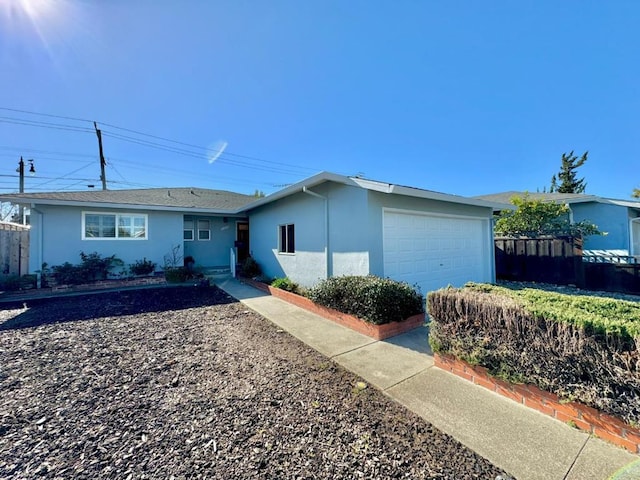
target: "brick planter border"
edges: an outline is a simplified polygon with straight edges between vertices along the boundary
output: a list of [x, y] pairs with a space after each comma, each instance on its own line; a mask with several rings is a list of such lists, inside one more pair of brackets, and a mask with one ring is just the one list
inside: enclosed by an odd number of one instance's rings
[[251, 279], [242, 279], [243, 282], [269, 294], [276, 297], [351, 329], [368, 336], [377, 340], [383, 340], [401, 334], [419, 327], [425, 323], [425, 313], [414, 315], [400, 322], [391, 322], [387, 324], [377, 325], [367, 322], [359, 318], [328, 308], [316, 304], [307, 298]]
[[580, 429], [622, 447], [635, 454], [640, 453], [640, 430], [613, 416], [609, 415], [577, 402], [560, 402], [558, 396], [552, 393], [544, 391], [535, 386], [526, 384], [512, 384], [490, 376], [486, 368], [478, 366], [472, 366], [465, 362], [449, 355], [434, 353], [434, 360], [435, 366], [490, 390], [560, 421], [571, 424]]

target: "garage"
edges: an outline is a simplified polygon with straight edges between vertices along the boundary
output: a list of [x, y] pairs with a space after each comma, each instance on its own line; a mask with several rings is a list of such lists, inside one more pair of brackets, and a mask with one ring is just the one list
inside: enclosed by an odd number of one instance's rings
[[492, 278], [492, 247], [490, 243], [489, 222], [488, 218], [479, 218], [430, 214], [413, 211], [403, 211], [383, 209], [383, 253], [384, 275], [393, 279], [419, 285], [423, 294], [450, 285], [461, 286], [470, 281], [479, 282], [490, 282]]

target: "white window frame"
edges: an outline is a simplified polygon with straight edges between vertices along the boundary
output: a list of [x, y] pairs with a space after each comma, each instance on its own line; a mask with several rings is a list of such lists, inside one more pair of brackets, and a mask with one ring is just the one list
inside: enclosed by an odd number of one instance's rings
[[[104, 240], [121, 241], [125, 240], [134, 241], [147, 241], [149, 236], [148, 214], [132, 213], [102, 212], [90, 211], [82, 211], [82, 219], [81, 236], [82, 240], [97, 241], [106, 241]], [[115, 216], [115, 237], [96, 237], [86, 236], [86, 215]], [[145, 237], [137, 237], [119, 236], [119, 220], [121, 217], [142, 218], [144, 219], [144, 227]]]
[[[197, 240], [200, 241], [210, 241], [211, 239], [211, 221], [208, 219], [198, 219], [196, 224], [197, 230]], [[207, 222], [208, 226], [208, 228], [200, 228], [200, 222]], [[207, 238], [201, 238], [201, 232], [206, 232], [207, 234]]]
[[[195, 239], [195, 228], [196, 224], [194, 219], [188, 219], [190, 220], [185, 219], [184, 221], [183, 219], [183, 241], [194, 241]], [[191, 232], [191, 237], [190, 239], [184, 238], [187, 231]], [[190, 229], [185, 226], [186, 222], [191, 222], [192, 226]]]
[[[278, 225], [277, 234], [278, 254], [283, 255], [295, 255], [296, 251], [295, 238], [295, 223], [287, 223]], [[293, 227], [293, 237], [291, 242], [289, 238], [289, 227]], [[285, 235], [285, 241], [283, 246], [282, 236], [282, 229], [284, 229]], [[291, 243], [293, 243], [292, 251], [288, 251]]]

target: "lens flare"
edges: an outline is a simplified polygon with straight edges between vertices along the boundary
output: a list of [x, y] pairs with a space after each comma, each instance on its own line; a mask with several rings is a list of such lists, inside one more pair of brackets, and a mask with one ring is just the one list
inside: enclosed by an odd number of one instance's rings
[[34, 42], [39, 41], [45, 48], [49, 49], [50, 43], [55, 41], [63, 30], [65, 18], [69, 15], [70, 0], [0, 0], [0, 38], [4, 38], [5, 42], [35, 47]]

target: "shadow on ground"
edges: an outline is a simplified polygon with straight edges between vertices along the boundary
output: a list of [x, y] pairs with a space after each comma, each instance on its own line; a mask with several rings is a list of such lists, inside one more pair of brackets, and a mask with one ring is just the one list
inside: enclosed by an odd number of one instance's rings
[[400, 335], [389, 338], [383, 341], [386, 343], [402, 347], [419, 353], [423, 353], [433, 357], [433, 352], [428, 342], [429, 332], [428, 326], [424, 325], [420, 327]]
[[21, 329], [55, 323], [77, 321], [108, 317], [131, 315], [152, 312], [171, 311], [237, 302], [237, 300], [216, 287], [181, 286], [177, 287], [134, 289], [53, 298], [26, 300], [13, 303], [3, 303], [0, 312], [0, 330]]

